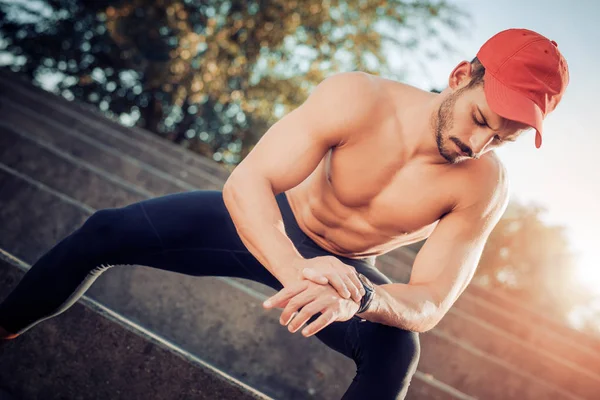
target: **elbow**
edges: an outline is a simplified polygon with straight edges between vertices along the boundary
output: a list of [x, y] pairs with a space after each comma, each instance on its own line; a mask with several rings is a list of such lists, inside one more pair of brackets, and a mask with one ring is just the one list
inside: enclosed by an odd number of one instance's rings
[[428, 312], [423, 311], [413, 325], [413, 331], [420, 333], [424, 333], [433, 329], [441, 320], [444, 314], [440, 308], [436, 308], [435, 310], [429, 309]]
[[224, 200], [226, 206], [232, 196], [233, 188], [234, 185], [232, 180], [230, 176], [223, 186], [222, 191], [223, 200]]
[[231, 174], [225, 183], [222, 190], [222, 195], [223, 201], [226, 207], [231, 214], [232, 208], [236, 203], [236, 199], [240, 199], [238, 193], [240, 187], [239, 183], [239, 177]]
[[243, 182], [248, 182], [248, 178], [243, 176], [242, 176], [240, 172], [233, 171], [230, 175], [226, 181], [223, 186], [222, 192], [224, 200], [226, 203], [230, 200], [234, 198], [239, 190]]
[[440, 312], [441, 313], [437, 313], [437, 315], [433, 315], [429, 318], [425, 318], [422, 322], [423, 323], [419, 324], [417, 332], [422, 333], [424, 333], [431, 330], [436, 327], [441, 320], [443, 316], [444, 315]]
[[421, 324], [415, 331], [416, 332], [420, 333], [424, 333], [429, 331], [433, 329], [437, 324], [440, 321], [437, 321], [433, 323], [429, 323], [429, 322]]
[[238, 180], [238, 175], [235, 171], [230, 174], [228, 178], [224, 184], [222, 190], [223, 194], [231, 192], [233, 188]]
[[222, 192], [235, 190], [242, 186], [246, 187], [250, 186], [254, 187], [258, 185], [269, 184], [270, 187], [269, 181], [260, 174], [253, 172], [249, 172], [248, 169], [242, 170], [238, 166], [229, 176], [224, 184]]
[[246, 198], [254, 196], [258, 193], [267, 193], [266, 191], [270, 190], [271, 186], [268, 181], [257, 176], [242, 172], [237, 173], [234, 171], [225, 182], [222, 189], [222, 196], [226, 207], [231, 211], [231, 207], [241, 202]]
[[397, 326], [401, 329], [407, 330], [418, 333], [424, 333], [429, 331], [433, 329], [437, 324], [437, 322], [433, 323], [428, 321], [420, 321], [413, 324], [409, 327], [405, 326]]

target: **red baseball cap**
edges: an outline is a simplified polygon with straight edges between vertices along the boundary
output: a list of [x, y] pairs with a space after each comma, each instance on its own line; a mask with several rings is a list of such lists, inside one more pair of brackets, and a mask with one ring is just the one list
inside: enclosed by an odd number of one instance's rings
[[509, 29], [498, 33], [485, 42], [476, 55], [485, 68], [484, 83], [484, 91], [490, 108], [502, 117], [529, 125], [536, 130], [535, 148], [541, 148], [543, 120], [547, 114], [554, 110], [564, 93], [569, 81], [568, 64], [558, 49], [557, 43], [533, 31], [525, 29]]

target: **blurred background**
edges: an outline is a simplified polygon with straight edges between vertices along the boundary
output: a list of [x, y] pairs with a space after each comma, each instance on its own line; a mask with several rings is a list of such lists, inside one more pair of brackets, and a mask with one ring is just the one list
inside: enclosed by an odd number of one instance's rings
[[570, 67], [570, 85], [559, 107], [546, 119], [543, 147], [535, 150], [533, 132], [497, 151], [508, 169], [512, 192], [510, 206], [489, 239], [474, 280], [480, 285], [499, 290], [550, 317], [587, 334], [600, 336], [600, 262], [596, 249], [598, 241], [600, 170], [596, 154], [600, 141], [595, 121], [599, 84], [600, 56], [596, 50], [600, 37], [597, 22], [600, 4], [592, 0], [420, 1], [348, 0], [344, 1], [284, 0], [255, 1], [133, 0], [122, 1], [0, 0], [0, 68], [18, 73], [45, 90], [70, 101], [94, 105], [102, 114], [126, 127], [137, 126], [232, 169], [245, 157], [268, 127], [304, 101], [315, 85], [333, 73], [358, 70], [411, 84], [426, 90], [442, 90], [453, 67], [463, 60], [471, 60], [485, 40], [504, 28], [530, 28], [557, 42]]
[[508, 168], [512, 191], [512, 203], [489, 240], [475, 279], [501, 288], [580, 329], [600, 334], [600, 264], [595, 249], [598, 240], [600, 173], [595, 157], [600, 141], [595, 120], [594, 93], [599, 93], [600, 56], [592, 48], [600, 39], [595, 19], [600, 12], [600, 5], [593, 0], [565, 1], [375, 1], [147, 1], [35, 1], [1, 0], [0, 5], [0, 66], [29, 76], [47, 90], [74, 101], [90, 103], [126, 126], [137, 125], [232, 168], [239, 163], [270, 125], [304, 101], [316, 83], [336, 72], [359, 70], [402, 81], [430, 91], [446, 88], [448, 75], [459, 61], [472, 59], [483, 42], [501, 30], [516, 27], [530, 28], [556, 41], [570, 66], [571, 82], [558, 109], [546, 119], [543, 148], [535, 150], [533, 133], [497, 151]]

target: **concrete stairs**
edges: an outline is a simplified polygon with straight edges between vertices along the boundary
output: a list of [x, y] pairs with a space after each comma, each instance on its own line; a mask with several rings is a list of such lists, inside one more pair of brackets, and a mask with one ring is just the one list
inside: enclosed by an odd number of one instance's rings
[[[228, 175], [218, 164], [140, 129], [124, 127], [102, 115], [91, 106], [71, 102], [35, 87], [10, 72], [2, 71], [0, 77], [0, 248], [28, 266], [58, 241], [80, 226], [95, 210], [126, 205], [147, 198], [178, 192], [202, 189], [220, 189]], [[288, 399], [339, 399], [356, 373], [354, 363], [331, 350], [317, 340], [290, 333], [278, 323], [279, 311], [264, 311], [259, 303], [275, 291], [250, 280], [215, 277], [196, 278], [139, 266], [121, 266], [105, 272], [88, 291], [86, 297], [200, 359], [241, 382], [273, 398]], [[600, 391], [600, 340], [572, 330], [500, 294], [472, 284], [435, 330], [421, 335], [421, 357], [418, 370], [409, 390], [408, 399], [595, 399]], [[409, 248], [402, 248], [378, 258], [377, 267], [395, 281], [406, 282], [416, 253]], [[14, 341], [24, 340], [53, 321], [48, 319]], [[55, 318], [65, 330], [70, 326], [66, 318], [73, 312], [69, 310]], [[127, 369], [127, 360], [121, 360], [118, 368]]]
[[[217, 399], [238, 399], [249, 400], [270, 398], [169, 342], [84, 295], [68, 312], [39, 324], [25, 335], [0, 345], [0, 384], [8, 388], [14, 399], [73, 399], [77, 398], [96, 399], [165, 399], [188, 398], [212, 400]], [[20, 280], [30, 266], [0, 249], [0, 295], [4, 298]]]

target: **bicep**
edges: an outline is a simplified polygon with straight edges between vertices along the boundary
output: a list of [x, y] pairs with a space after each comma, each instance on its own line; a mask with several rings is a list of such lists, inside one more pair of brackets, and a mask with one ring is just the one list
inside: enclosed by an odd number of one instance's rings
[[479, 203], [463, 210], [451, 212], [442, 218], [419, 252], [414, 262], [409, 284], [426, 286], [440, 309], [445, 313], [462, 293], [472, 279], [482, 254], [486, 242], [492, 230], [505, 210], [508, 198], [507, 190], [501, 197]]
[[365, 126], [372, 107], [374, 92], [369, 75], [357, 72], [335, 74], [321, 82], [303, 104], [289, 113], [269, 128], [246, 157], [235, 169], [231, 176], [248, 174], [265, 178], [270, 184], [276, 194], [294, 187], [308, 177], [329, 150], [341, 144], [357, 131]]

